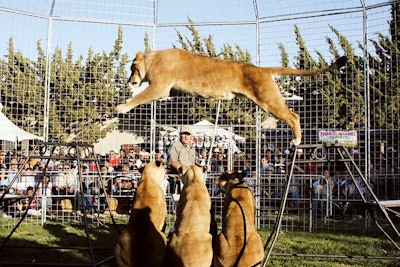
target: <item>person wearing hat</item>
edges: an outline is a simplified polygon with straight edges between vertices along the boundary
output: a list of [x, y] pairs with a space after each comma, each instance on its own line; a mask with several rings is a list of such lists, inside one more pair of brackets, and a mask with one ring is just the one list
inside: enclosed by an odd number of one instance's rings
[[266, 155], [266, 156], [261, 158], [260, 175], [261, 176], [265, 176], [265, 175], [274, 173], [275, 169], [274, 168], [274, 164], [272, 162], [271, 157], [270, 155]]
[[168, 151], [169, 156], [169, 160], [168, 162], [170, 167], [179, 172], [180, 168], [184, 166], [189, 166], [195, 164], [196, 156], [196, 152], [195, 148], [192, 143], [193, 138], [192, 134], [192, 130], [188, 127], [182, 127], [180, 133], [180, 137], [178, 141], [174, 142], [171, 146]]
[[5, 175], [7, 167], [5, 163], [5, 153], [2, 151], [0, 151], [0, 183], [5, 179]]
[[[19, 164], [17, 160], [18, 159], [13, 158], [10, 162], [9, 167], [6, 173], [8, 173], [7, 174], [4, 179], [0, 182], [0, 185], [8, 186], [9, 182], [13, 180], [14, 176], [18, 173]], [[16, 181], [20, 180], [19, 179], [18, 177]]]
[[[37, 176], [38, 186], [38, 194], [39, 198], [38, 199], [38, 203], [41, 209], [42, 209], [46, 208], [46, 212], [52, 210], [52, 205], [53, 201], [52, 197], [53, 183], [51, 182], [51, 178], [49, 173], [45, 173], [39, 172]], [[42, 200], [41, 196], [46, 196], [46, 202], [44, 203], [41, 202]]]
[[[173, 143], [168, 150], [168, 164], [171, 168], [173, 172], [182, 174], [182, 167], [185, 166], [187, 167], [196, 163], [196, 152], [195, 148], [192, 143], [193, 137], [191, 128], [185, 126], [181, 128], [179, 140]], [[179, 180], [174, 181], [172, 178], [170, 181], [170, 189], [173, 191], [170, 193], [174, 194], [175, 193], [180, 194], [181, 186]]]

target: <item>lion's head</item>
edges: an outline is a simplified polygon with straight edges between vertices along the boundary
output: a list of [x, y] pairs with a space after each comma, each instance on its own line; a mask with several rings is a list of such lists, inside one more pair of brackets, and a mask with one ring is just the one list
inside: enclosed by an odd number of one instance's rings
[[201, 166], [196, 165], [192, 165], [187, 167], [185, 166], [183, 166], [183, 171], [182, 169], [183, 176], [182, 174], [181, 180], [184, 185], [190, 183], [194, 181], [203, 181], [205, 169]]
[[166, 173], [166, 170], [163, 162], [159, 160], [155, 160], [157, 161], [152, 161], [146, 164], [143, 170], [142, 177], [142, 179], [154, 179], [159, 182], [161, 183], [163, 180]]
[[136, 55], [136, 56], [131, 66], [131, 75], [129, 79], [129, 83], [133, 85], [135, 87], [139, 87], [144, 80], [146, 75], [145, 70], [144, 53], [139, 51]]
[[230, 186], [238, 184], [243, 182], [243, 179], [246, 175], [246, 173], [242, 173], [234, 170], [228, 170], [220, 175], [219, 179], [219, 183], [221, 191], [224, 193], [226, 193], [229, 189]]

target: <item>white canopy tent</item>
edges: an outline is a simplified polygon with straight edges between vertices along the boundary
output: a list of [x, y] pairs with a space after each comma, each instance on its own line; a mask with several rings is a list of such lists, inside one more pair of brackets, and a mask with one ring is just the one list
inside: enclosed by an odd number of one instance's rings
[[[193, 131], [193, 135], [203, 135], [212, 136], [214, 135], [214, 131], [215, 125], [207, 120], [203, 120], [189, 126], [192, 130]], [[217, 127], [215, 133], [216, 136], [224, 136], [237, 142], [244, 142], [245, 138], [239, 135], [233, 133], [233, 132], [221, 127]], [[179, 135], [179, 130], [168, 133], [171, 135]]]
[[101, 154], [105, 154], [109, 152], [111, 150], [119, 151], [122, 145], [127, 144], [137, 144], [144, 143], [145, 141], [143, 137], [132, 134], [126, 132], [122, 132], [117, 130], [113, 130], [113, 131], [107, 133], [107, 135], [96, 143], [94, 145], [95, 152]]
[[1, 111], [2, 107], [1, 102], [0, 105], [0, 140], [8, 141], [11, 142], [15, 142], [15, 146], [17, 146], [18, 142], [24, 141], [27, 140], [43, 140], [43, 138], [33, 134], [29, 133], [17, 126], [4, 115]]

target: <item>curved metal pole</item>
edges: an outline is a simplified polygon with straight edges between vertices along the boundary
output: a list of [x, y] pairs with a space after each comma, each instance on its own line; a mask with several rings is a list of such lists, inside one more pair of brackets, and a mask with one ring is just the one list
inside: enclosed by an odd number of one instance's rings
[[[211, 143], [212, 145], [215, 140], [215, 137], [217, 129], [218, 122], [220, 110], [221, 102], [221, 100], [218, 100], [217, 109], [216, 117], [214, 125], [213, 134], [211, 141]], [[211, 146], [207, 160], [207, 166], [210, 166], [212, 154], [212, 146]], [[206, 173], [207, 175], [207, 172]]]
[[277, 214], [276, 222], [275, 226], [270, 235], [264, 247], [264, 251], [266, 250], [269, 244], [270, 243], [271, 243], [262, 265], [264, 267], [266, 266], [278, 237], [279, 232], [281, 228], [284, 210], [286, 205], [288, 195], [291, 182], [294, 169], [295, 162], [297, 153], [297, 148], [296, 146], [293, 152], [293, 158], [290, 166], [290, 170], [287, 178], [283, 194], [281, 199], [281, 203], [278, 215]]

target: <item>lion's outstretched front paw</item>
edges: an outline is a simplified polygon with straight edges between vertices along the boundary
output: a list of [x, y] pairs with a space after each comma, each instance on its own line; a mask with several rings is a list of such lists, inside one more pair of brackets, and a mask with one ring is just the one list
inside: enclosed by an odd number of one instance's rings
[[118, 113], [126, 113], [131, 109], [128, 104], [121, 104], [116, 107]]

